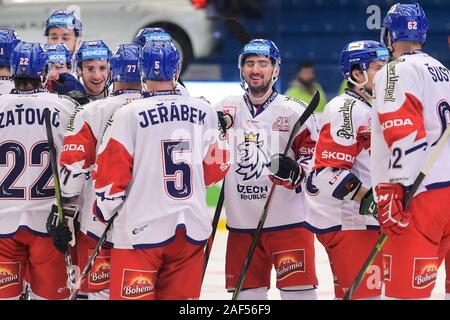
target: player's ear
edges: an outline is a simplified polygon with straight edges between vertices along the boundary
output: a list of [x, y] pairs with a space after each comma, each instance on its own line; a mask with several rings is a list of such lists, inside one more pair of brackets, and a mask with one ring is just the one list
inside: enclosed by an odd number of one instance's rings
[[278, 77], [280, 71], [280, 67], [278, 66], [279, 65], [275, 66], [273, 74], [273, 80], [275, 81]]

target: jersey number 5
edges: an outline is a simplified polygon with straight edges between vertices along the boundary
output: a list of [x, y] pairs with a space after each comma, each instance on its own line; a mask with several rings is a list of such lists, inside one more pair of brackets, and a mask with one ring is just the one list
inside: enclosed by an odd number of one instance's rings
[[190, 140], [161, 140], [164, 183], [165, 190], [169, 197], [176, 200], [188, 199], [192, 194], [192, 167], [186, 160], [184, 157], [192, 152], [190, 144]]

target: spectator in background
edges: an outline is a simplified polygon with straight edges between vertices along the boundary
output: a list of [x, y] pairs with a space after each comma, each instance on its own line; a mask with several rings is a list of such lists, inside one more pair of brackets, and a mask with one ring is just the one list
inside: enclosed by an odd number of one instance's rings
[[325, 94], [320, 84], [316, 82], [315, 70], [312, 61], [302, 61], [299, 65], [295, 80], [291, 84], [290, 88], [285, 92], [285, 95], [301, 100], [307, 103], [311, 101], [312, 97], [316, 90], [318, 90], [320, 94], [320, 101], [316, 111], [321, 113], [323, 110], [327, 101]]

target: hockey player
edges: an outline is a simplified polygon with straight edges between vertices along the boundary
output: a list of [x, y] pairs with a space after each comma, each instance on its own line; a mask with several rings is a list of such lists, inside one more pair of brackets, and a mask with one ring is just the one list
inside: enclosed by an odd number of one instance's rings
[[175, 47], [170, 42], [155, 42], [144, 47], [143, 74], [151, 97], [135, 101], [115, 112], [101, 141], [94, 175], [97, 198], [97, 215], [109, 222], [117, 211], [112, 234], [114, 247], [111, 251], [111, 299], [199, 299], [201, 284], [204, 246], [211, 232], [211, 222], [205, 199], [205, 187], [222, 179], [228, 168], [227, 160], [228, 146], [223, 135], [219, 135], [217, 113], [201, 99], [182, 96], [174, 85], [180, 69], [179, 55]]
[[81, 42], [82, 30], [82, 24], [74, 12], [70, 11], [54, 11], [49, 17], [46, 22], [44, 35], [47, 37], [47, 44], [57, 44], [61, 43], [65, 44], [73, 55], [79, 46]]
[[450, 141], [447, 142], [406, 209], [403, 206], [403, 200], [430, 152], [448, 124], [450, 105], [450, 71], [435, 59], [421, 51], [427, 35], [428, 21], [422, 8], [417, 4], [396, 4], [391, 7], [384, 19], [381, 37], [391, 53], [393, 60], [380, 70], [375, 78], [375, 90], [376, 94], [373, 110], [371, 138], [372, 143], [371, 166], [372, 184], [377, 197], [379, 221], [383, 233], [389, 235], [384, 250], [384, 257], [387, 262], [389, 278], [385, 283], [385, 296], [392, 298], [412, 298], [417, 299], [429, 297], [434, 286], [439, 265], [449, 249], [450, 233], [450, 211], [448, 207], [450, 195]]
[[[340, 56], [340, 70], [348, 83], [348, 90], [331, 100], [325, 108], [319, 139], [316, 144], [313, 170], [307, 180], [306, 195], [307, 213], [305, 219], [305, 226], [316, 234], [318, 239], [326, 249], [334, 279], [335, 299], [342, 299], [379, 238], [379, 226], [377, 220], [371, 214], [376, 206], [372, 195], [370, 175], [370, 128], [372, 89], [374, 76], [385, 64], [389, 56], [387, 49], [375, 41], [353, 41], [345, 46]], [[383, 263], [381, 254], [370, 267], [369, 271], [353, 298], [358, 299], [380, 299], [383, 280]]]
[[[91, 176], [91, 172], [95, 163], [97, 146], [101, 138], [106, 124], [111, 115], [120, 107], [142, 97], [141, 70], [141, 61], [142, 51], [139, 46], [125, 44], [120, 46], [111, 58], [111, 70], [114, 89], [110, 97], [92, 102], [77, 109], [67, 130], [60, 160], [60, 164], [63, 168], [62, 173], [62, 195], [66, 203], [73, 203], [82, 193], [83, 203], [81, 210], [81, 228], [77, 235], [77, 243], [78, 265], [82, 271], [98, 240], [103, 232], [105, 225], [96, 219], [92, 210], [95, 199], [95, 195]], [[103, 249], [101, 252], [82, 287], [82, 291], [88, 293], [89, 299], [109, 299], [109, 249]], [[56, 227], [64, 230], [52, 233], [55, 237], [55, 243], [60, 251], [64, 251], [69, 241], [72, 237], [68, 228], [64, 225]]]
[[50, 168], [47, 136], [43, 116], [43, 110], [48, 107], [51, 112], [52, 126], [56, 148], [61, 151], [63, 135], [71, 114], [75, 108], [76, 102], [67, 98], [48, 93], [42, 88], [42, 81], [46, 59], [46, 54], [39, 44], [22, 42], [17, 45], [11, 55], [11, 67], [13, 80], [15, 86], [11, 93], [0, 96], [0, 124], [2, 128], [0, 132], [0, 159], [1, 163], [0, 178], [0, 268], [3, 272], [0, 287], [0, 299], [17, 299], [22, 292], [25, 267], [29, 272], [29, 280], [33, 299], [61, 299], [69, 297], [69, 291], [66, 286], [66, 276], [64, 256], [51, 246], [52, 240], [47, 234], [45, 224], [49, 209], [54, 201], [55, 191], [52, 185], [52, 173]]
[[81, 82], [72, 75], [72, 56], [65, 44], [46, 44], [44, 47], [48, 57], [46, 69], [46, 80], [44, 86], [48, 91], [71, 97], [81, 105], [88, 103], [89, 101], [87, 94]]
[[[165, 31], [165, 29], [158, 27], [148, 27], [140, 29], [136, 36], [134, 40], [134, 44], [141, 46], [143, 48], [145, 45], [155, 41], [159, 42], [163, 42], [167, 41], [173, 43], [173, 40], [170, 34]], [[189, 96], [189, 94], [185, 87], [180, 83], [177, 78], [176, 88], [182, 95]]]
[[20, 41], [17, 37], [13, 29], [0, 29], [0, 94], [10, 93], [11, 89], [13, 89], [13, 84], [11, 76], [10, 57], [12, 52], [15, 47]]
[[109, 62], [111, 58], [111, 51], [102, 40], [97, 40], [93, 41], [84, 41], [75, 54], [74, 59], [77, 75], [82, 81], [86, 91], [88, 94], [91, 101], [107, 97], [109, 93], [108, 87], [110, 86], [110, 67]]
[[[216, 109], [232, 115], [235, 124], [228, 130], [232, 159], [232, 165], [225, 179], [225, 203], [227, 219], [228, 238], [226, 258], [226, 288], [231, 293], [235, 288], [252, 240], [252, 234], [256, 228], [272, 183], [282, 184], [288, 188], [279, 188], [275, 191], [262, 235], [248, 270], [239, 299], [267, 300], [271, 269], [274, 265], [277, 275], [276, 287], [280, 289], [281, 299], [316, 299], [315, 289], [317, 284], [314, 259], [314, 241], [313, 234], [302, 227], [303, 217], [303, 194], [297, 190], [305, 173], [303, 168], [311, 158], [318, 132], [313, 115], [299, 131], [287, 158], [281, 155], [294, 125], [305, 110], [306, 104], [277, 93], [273, 86], [279, 75], [281, 60], [279, 50], [272, 41], [263, 39], [254, 39], [244, 46], [239, 57], [238, 64], [244, 94], [240, 96], [229, 96], [216, 105]], [[276, 174], [271, 177], [268, 167]], [[275, 162], [280, 163], [278, 170]]]

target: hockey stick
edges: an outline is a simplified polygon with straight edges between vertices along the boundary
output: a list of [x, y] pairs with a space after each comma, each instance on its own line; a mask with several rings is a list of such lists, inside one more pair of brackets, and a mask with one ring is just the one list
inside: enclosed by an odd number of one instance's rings
[[204, 265], [203, 269], [202, 282], [203, 282], [205, 276], [208, 263], [210, 254], [218, 225], [223, 205], [224, 201], [224, 196], [225, 178], [224, 178], [216, 207], [212, 223], [212, 233], [205, 249], [204, 260]]
[[243, 27], [241, 23], [239, 23], [236, 19], [232, 18], [226, 18], [224, 21], [224, 26], [237, 38], [240, 43], [240, 44], [244, 45], [251, 41], [253, 38], [251, 34]]
[[117, 211], [112, 218], [108, 223], [103, 233], [97, 242], [97, 243], [88, 261], [76, 283], [72, 292], [69, 298], [69, 300], [75, 300], [77, 294], [80, 290], [82, 284], [86, 278], [93, 265], [95, 260], [100, 252], [101, 248], [106, 240], [108, 233], [112, 226], [113, 222], [117, 215]]
[[[404, 210], [405, 210], [413, 197], [418, 188], [424, 179], [431, 169], [435, 161], [441, 152], [450, 135], [450, 126], [447, 126], [446, 130], [442, 134], [438, 142], [431, 152], [431, 153], [414, 182], [409, 191], [406, 195], [404, 199]], [[388, 238], [387, 234], [382, 234], [382, 235], [371, 252], [366, 261], [360, 270], [351, 286], [344, 296], [343, 300], [350, 300], [351, 298], [358, 288], [369, 267], [373, 262], [385, 244]]]
[[[232, 300], [236, 300], [238, 297], [242, 288], [243, 283], [258, 241], [262, 231], [270, 206], [273, 194], [276, 188], [276, 184], [272, 183], [270, 191], [268, 195], [256, 230], [248, 253], [246, 258], [235, 289], [233, 293]], [[320, 99], [320, 95], [317, 90], [311, 101], [294, 126], [290, 135], [283, 154], [286, 156], [292, 144], [294, 139], [298, 132], [301, 127], [313, 113], [317, 107]]]
[[[51, 126], [51, 112], [47, 107], [43, 112], [46, 129], [48, 144], [49, 148], [50, 162], [54, 183], [55, 190], [55, 194], [58, 210], [58, 224], [64, 224], [64, 217], [60, 183], [57, 166], [57, 162], [56, 147], [55, 149], [53, 134]], [[68, 278], [67, 281], [67, 286], [72, 293], [75, 281], [75, 274], [76, 270], [72, 263], [71, 257], [68, 246], [64, 254], [65, 258], [66, 266], [66, 270]]]

